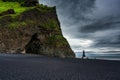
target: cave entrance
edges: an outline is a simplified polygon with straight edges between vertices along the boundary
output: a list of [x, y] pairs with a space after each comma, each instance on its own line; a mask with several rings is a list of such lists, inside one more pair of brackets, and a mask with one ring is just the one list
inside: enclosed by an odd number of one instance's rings
[[39, 34], [37, 33], [35, 33], [32, 37], [30, 41], [28, 43], [25, 48], [26, 52], [27, 53], [40, 54], [42, 50], [42, 44], [40, 39], [39, 38]]

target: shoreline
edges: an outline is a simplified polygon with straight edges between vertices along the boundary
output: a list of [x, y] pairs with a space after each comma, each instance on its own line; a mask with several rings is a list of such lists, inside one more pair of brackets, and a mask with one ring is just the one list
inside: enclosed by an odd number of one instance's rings
[[[29, 54], [17, 53], [0, 53], [0, 57], [2, 54], [3, 56], [8, 55], [6, 56], [10, 55], [8, 56], [14, 56], [12, 55], [16, 56], [20, 55], [21, 57], [22, 55], [25, 56], [23, 55], [27, 56], [25, 55], [30, 56], [40, 56], [53, 58], [57, 58], [59, 57], [54, 57], [41, 55], [37, 54]], [[102, 60], [115, 61], [120, 61], [120, 58], [101, 58], [91, 57], [87, 57], [87, 59], [92, 60]], [[72, 58], [75, 59], [83, 59], [79, 57], [74, 57], [76, 58]], [[65, 59], [66, 59], [66, 58], [65, 57]]]

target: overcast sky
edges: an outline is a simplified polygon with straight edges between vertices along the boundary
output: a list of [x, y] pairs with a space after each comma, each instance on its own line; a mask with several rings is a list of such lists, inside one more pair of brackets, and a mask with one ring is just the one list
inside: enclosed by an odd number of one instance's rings
[[40, 0], [40, 3], [51, 6], [56, 6], [57, 8], [57, 12], [61, 25], [62, 31], [64, 35], [67, 39], [70, 45], [75, 52], [81, 51], [84, 49], [87, 51], [99, 52], [116, 51], [120, 51], [120, 0]]

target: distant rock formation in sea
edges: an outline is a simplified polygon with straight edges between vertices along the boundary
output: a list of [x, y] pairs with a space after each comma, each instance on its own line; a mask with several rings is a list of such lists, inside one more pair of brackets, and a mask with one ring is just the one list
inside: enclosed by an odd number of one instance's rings
[[[4, 0], [0, 0], [0, 15], [1, 13], [0, 20], [0, 52], [5, 53], [20, 53], [24, 52], [27, 53], [44, 55], [49, 56], [66, 58], [67, 57], [73, 57], [74, 59], [75, 55], [74, 53], [71, 49], [70, 46], [65, 38], [63, 37], [60, 26], [60, 23], [57, 16], [56, 11], [56, 7], [48, 7], [44, 5], [40, 4], [36, 4], [39, 2], [36, 0], [30, 0], [27, 2], [25, 1], [27, 0], [22, 0], [24, 2], [19, 2], [20, 0]], [[27, 4], [25, 7], [21, 5], [26, 4]], [[30, 4], [27, 3], [29, 3], [30, 1]], [[10, 5], [7, 5], [8, 4]]]

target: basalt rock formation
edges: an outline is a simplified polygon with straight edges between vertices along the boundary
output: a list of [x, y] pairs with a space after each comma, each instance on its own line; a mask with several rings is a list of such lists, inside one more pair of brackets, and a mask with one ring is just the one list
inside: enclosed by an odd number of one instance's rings
[[[0, 12], [0, 14], [6, 13], [8, 14], [1, 15], [0, 18], [0, 52], [3, 53], [24, 53], [28, 54], [29, 53], [33, 54], [37, 54], [49, 56], [66, 58], [67, 57], [75, 57], [75, 55], [73, 51], [71, 49], [66, 39], [63, 37], [60, 26], [60, 23], [57, 16], [56, 11], [56, 7], [49, 7], [42, 5], [34, 5], [34, 6], [25, 8], [19, 3], [17, 3], [17, 4], [19, 4], [20, 6], [19, 8], [14, 8], [14, 6], [12, 6], [13, 8], [14, 14], [9, 14], [8, 11], [12, 7], [8, 7], [8, 9], [3, 10], [5, 11]], [[2, 6], [1, 7], [2, 3], [4, 6], [6, 3], [6, 2], [0, 0], [0, 9]], [[7, 4], [11, 4], [10, 2], [6, 0], [4, 1], [7, 1]], [[16, 5], [16, 4], [13, 0], [13, 4]]]

